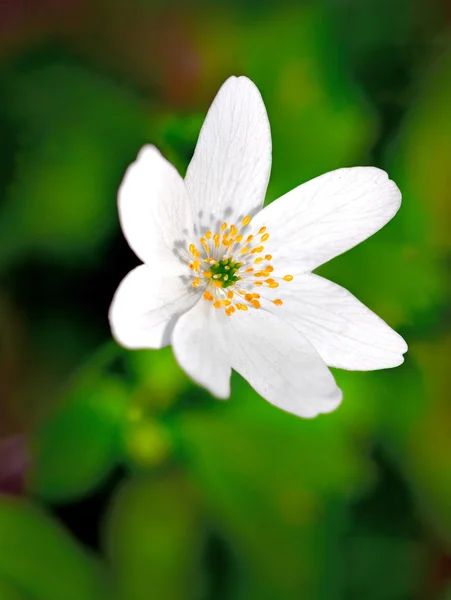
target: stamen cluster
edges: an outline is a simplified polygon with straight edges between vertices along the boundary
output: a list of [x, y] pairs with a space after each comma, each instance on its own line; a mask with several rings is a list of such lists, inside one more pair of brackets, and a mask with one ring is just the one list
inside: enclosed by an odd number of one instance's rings
[[[264, 226], [255, 234], [244, 235], [251, 221], [251, 216], [246, 216], [239, 227], [233, 224], [222, 223], [219, 233], [208, 231], [199, 240], [199, 245], [190, 244], [189, 251], [192, 257], [189, 266], [195, 276], [192, 282], [193, 287], [205, 287], [203, 296], [205, 300], [212, 302], [215, 309], [224, 308], [225, 313], [229, 316], [237, 310], [247, 311], [251, 307], [257, 309], [261, 307], [259, 293], [252, 291], [251, 287], [261, 288], [265, 287], [273, 289], [278, 288], [281, 281], [288, 282], [293, 279], [293, 275], [286, 275], [281, 278], [273, 276], [272, 256], [265, 253], [264, 244], [270, 237]], [[277, 306], [283, 305], [282, 299], [271, 300]]]

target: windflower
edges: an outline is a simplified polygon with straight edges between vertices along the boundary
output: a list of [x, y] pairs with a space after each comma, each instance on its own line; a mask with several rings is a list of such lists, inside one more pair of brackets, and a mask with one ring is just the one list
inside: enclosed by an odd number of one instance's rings
[[383, 170], [371, 167], [342, 168], [318, 177], [296, 188], [264, 208], [263, 204], [271, 167], [271, 138], [268, 117], [258, 88], [246, 77], [231, 77], [224, 83], [209, 110], [184, 180], [154, 146], [145, 146], [126, 173], [118, 194], [118, 208], [122, 229], [131, 248], [144, 264], [131, 271], [121, 282], [112, 302], [109, 317], [114, 339], [127, 348], [160, 348], [171, 344], [177, 361], [192, 379], [221, 399], [229, 397], [231, 369], [237, 370], [264, 399], [286, 411], [307, 418], [336, 409], [343, 396], [327, 366], [353, 370], [370, 370], [399, 366], [408, 347], [402, 337], [343, 288], [311, 272], [315, 268], [362, 242], [385, 225], [396, 214], [401, 202], [400, 191]]

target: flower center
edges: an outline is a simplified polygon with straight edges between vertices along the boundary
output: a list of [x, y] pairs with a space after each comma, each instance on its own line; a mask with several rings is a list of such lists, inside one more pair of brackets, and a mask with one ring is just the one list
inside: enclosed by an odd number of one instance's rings
[[264, 244], [270, 237], [265, 227], [261, 227], [257, 233], [245, 235], [251, 221], [251, 217], [247, 216], [242, 221], [240, 226], [224, 223], [220, 226], [220, 232], [207, 231], [199, 240], [199, 244], [190, 244], [188, 249], [191, 257], [189, 266], [194, 275], [192, 286], [204, 288], [203, 299], [210, 301], [215, 309], [223, 308], [229, 317], [238, 310], [246, 311], [250, 308], [261, 308], [261, 297], [279, 306], [284, 303], [278, 298], [274, 299], [268, 292], [278, 288], [281, 283], [292, 281], [293, 275], [276, 276], [271, 262], [273, 257], [265, 252]]
[[241, 262], [234, 261], [232, 257], [228, 257], [210, 265], [211, 278], [216, 282], [220, 282], [222, 288], [226, 288], [236, 284], [237, 281], [241, 280], [237, 273], [242, 265]]

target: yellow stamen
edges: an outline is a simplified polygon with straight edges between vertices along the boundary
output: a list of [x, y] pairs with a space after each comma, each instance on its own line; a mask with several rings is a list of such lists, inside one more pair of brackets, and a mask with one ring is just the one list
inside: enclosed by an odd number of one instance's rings
[[209, 279], [210, 278], [212, 277], [212, 272], [210, 271], [204, 271], [203, 274], [204, 277]]
[[225, 231], [227, 228], [227, 224], [225, 221], [221, 226], [221, 231]]
[[245, 305], [241, 303], [238, 303], [235, 305], [238, 310], [247, 311], [248, 309], [249, 308]]
[[275, 282], [272, 283], [271, 284], [270, 282], [269, 287], [274, 289], [278, 287], [279, 287], [279, 283]]
[[254, 268], [253, 270], [253, 267], [250, 267], [245, 270], [246, 273], [250, 273], [253, 272]]
[[265, 248], [261, 245], [262, 246], [258, 246], [254, 248], [251, 252], [253, 254], [262, 252], [264, 249]]
[[283, 304], [282, 300], [278, 299], [276, 299], [272, 302], [277, 306], [281, 306]]
[[240, 254], [244, 254], [248, 252], [249, 252], [250, 249], [246, 246], [244, 247], [240, 250]]
[[210, 301], [214, 299], [213, 295], [207, 290], [206, 290], [203, 295], [204, 299], [208, 301]]
[[269, 234], [268, 233], [264, 233], [266, 234], [262, 235], [261, 240], [262, 242], [266, 242], [269, 238]]
[[198, 287], [200, 283], [200, 281], [201, 281], [199, 277], [196, 277], [192, 283], [193, 288], [194, 287]]
[[249, 216], [247, 216], [242, 219], [242, 225], [243, 227], [248, 225], [251, 221], [251, 217]]
[[246, 241], [246, 243], [250, 243], [253, 239], [254, 237], [253, 235], [249, 235]]
[[229, 306], [231, 305], [231, 301], [229, 299], [226, 299], [222, 300], [222, 305], [225, 306]]
[[243, 237], [242, 235], [237, 235], [235, 239], [236, 243], [240, 243], [242, 241]]
[[212, 233], [213, 232], [210, 231], [206, 232], [205, 236], [208, 241], [212, 236]]
[[286, 281], [289, 282], [293, 280], [293, 275], [287, 274], [289, 275], [286, 275], [282, 278]]
[[234, 236], [236, 235], [238, 231], [237, 227], [233, 224], [230, 227], [230, 235]]
[[215, 286], [215, 287], [220, 288], [222, 288], [222, 282], [220, 281], [215, 281], [213, 282]]
[[231, 291], [228, 291], [227, 296], [229, 299], [233, 298], [234, 294], [233, 291], [229, 290]]
[[218, 309], [222, 307], [221, 301], [218, 300], [213, 303], [214, 308]]
[[259, 257], [255, 259], [254, 262], [255, 264], [259, 264], [263, 262], [264, 258], [263, 260], [263, 257]]
[[200, 256], [200, 254], [198, 250], [194, 244], [190, 244], [189, 249], [190, 253], [196, 258]]
[[257, 300], [252, 300], [252, 302], [251, 303], [254, 308], [259, 309], [261, 306], [260, 302]]
[[253, 294], [249, 293], [246, 293], [244, 297], [246, 301], [250, 302], [254, 299]]
[[272, 265], [267, 265], [265, 269], [266, 271], [270, 273], [274, 271], [274, 267], [270, 266]]
[[254, 285], [258, 286], [262, 286], [263, 284], [264, 283], [260, 281], [256, 281], [255, 280]]
[[258, 233], [260, 235], [265, 233], [266, 229], [266, 227], [261, 227]]
[[264, 259], [270, 261], [272, 259], [272, 255], [270, 254], [267, 254], [267, 256], [266, 254], [264, 258], [266, 258]]
[[216, 248], [219, 248], [220, 242], [220, 234], [216, 233], [213, 237], [214, 243]]

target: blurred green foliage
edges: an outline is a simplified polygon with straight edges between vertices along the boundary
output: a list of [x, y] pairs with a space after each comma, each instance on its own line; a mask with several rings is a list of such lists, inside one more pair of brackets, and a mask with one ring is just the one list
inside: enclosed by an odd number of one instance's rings
[[[0, 234], [1, 318], [0, 381], [2, 432], [26, 431], [31, 457], [23, 501], [0, 496], [0, 600], [114, 599], [215, 600], [447, 600], [451, 578], [451, 452], [449, 279], [451, 126], [451, 45], [442, 23], [449, 15], [438, 1], [349, 2], [197, 2], [169, 10], [160, 2], [100, 2], [87, 6], [75, 0], [56, 8], [38, 1], [35, 14], [17, 15], [6, 5], [0, 83], [1, 97]], [[233, 375], [231, 401], [217, 402], [191, 382], [178, 367], [170, 350], [126, 352], [109, 340], [107, 308], [119, 281], [137, 262], [118, 229], [115, 195], [125, 169], [145, 141], [155, 143], [182, 173], [188, 164], [205, 111], [221, 82], [232, 73], [251, 76], [261, 90], [271, 121], [274, 155], [268, 202], [322, 171], [357, 164], [376, 164], [387, 169], [403, 191], [404, 203], [396, 219], [373, 238], [321, 268], [320, 273], [345, 286], [406, 336], [410, 349], [406, 363], [397, 370], [368, 373], [335, 372], [346, 399], [337, 412], [306, 422], [264, 403], [241, 377]], [[86, 529], [100, 531], [89, 538], [97, 556], [78, 540]], [[85, 505], [101, 498], [101, 510], [93, 517]], [[49, 514], [51, 510], [64, 520], [72, 535]]]
[[59, 600], [64, 597], [70, 600], [103, 600], [111, 597], [103, 569], [91, 555], [72, 540], [65, 531], [35, 507], [24, 502], [5, 498], [0, 504], [0, 548], [1, 554], [0, 579], [3, 583], [7, 593], [11, 592], [10, 597], [29, 598], [36, 600]]

